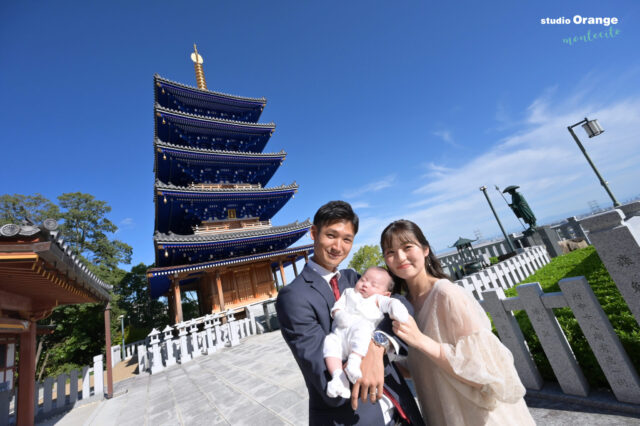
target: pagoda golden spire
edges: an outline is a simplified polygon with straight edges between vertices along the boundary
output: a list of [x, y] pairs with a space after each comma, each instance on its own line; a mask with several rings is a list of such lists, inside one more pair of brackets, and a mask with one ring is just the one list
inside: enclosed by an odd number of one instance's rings
[[203, 68], [202, 63], [203, 65], [203, 60], [202, 56], [198, 54], [197, 48], [194, 42], [194, 51], [191, 55], [191, 59], [194, 63], [196, 77], [198, 88], [206, 90], [207, 88]]

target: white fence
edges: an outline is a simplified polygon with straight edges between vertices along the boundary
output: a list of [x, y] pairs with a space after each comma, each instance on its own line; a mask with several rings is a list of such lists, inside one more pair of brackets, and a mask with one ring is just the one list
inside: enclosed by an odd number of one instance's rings
[[550, 261], [549, 255], [543, 246], [537, 246], [523, 249], [521, 253], [506, 260], [454, 282], [470, 291], [477, 299], [483, 299], [482, 292], [486, 290], [498, 288], [507, 289], [512, 287], [527, 278]]
[[[56, 377], [48, 377], [41, 383], [35, 382], [35, 418], [45, 418], [58, 412], [67, 410], [80, 401], [85, 402], [89, 400], [102, 399], [104, 395], [104, 380], [103, 355], [94, 356], [92, 367], [86, 366], [80, 371], [74, 369], [68, 374], [61, 374]], [[19, 390], [15, 388], [4, 392], [0, 392], [0, 426], [15, 424], [15, 416], [16, 396]], [[93, 378], [93, 386], [91, 386], [91, 378]]]
[[585, 396], [589, 395], [589, 386], [569, 344], [553, 312], [555, 308], [570, 307], [598, 362], [616, 398], [625, 403], [640, 404], [640, 379], [612, 326], [585, 278], [576, 277], [564, 279], [558, 282], [562, 292], [543, 293], [539, 283], [524, 284], [517, 287], [518, 297], [506, 298], [501, 287], [482, 292], [482, 305], [486, 312], [490, 314], [501, 341], [513, 354], [516, 368], [525, 387], [537, 390], [542, 389], [543, 381], [530, 353], [522, 332], [511, 311], [524, 310], [529, 318], [563, 392], [570, 395]]

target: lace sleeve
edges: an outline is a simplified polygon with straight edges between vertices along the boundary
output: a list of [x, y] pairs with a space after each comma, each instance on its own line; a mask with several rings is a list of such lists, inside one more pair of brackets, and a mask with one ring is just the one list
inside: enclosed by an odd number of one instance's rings
[[[480, 405], [490, 408], [495, 405], [496, 400], [513, 403], [524, 396], [525, 390], [515, 368], [512, 354], [491, 331], [489, 319], [479, 303], [458, 286], [452, 285], [443, 293], [441, 302], [444, 309], [438, 311], [446, 316], [440, 323], [443, 353], [454, 374], [467, 381], [481, 385], [480, 389], [454, 385], [457, 389], [465, 389], [466, 395]], [[448, 380], [463, 384], [451, 376]]]

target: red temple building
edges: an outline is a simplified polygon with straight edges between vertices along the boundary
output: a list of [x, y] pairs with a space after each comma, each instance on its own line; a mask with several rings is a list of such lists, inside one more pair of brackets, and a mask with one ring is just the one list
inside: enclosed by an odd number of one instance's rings
[[[18, 425], [32, 425], [34, 421], [36, 334], [43, 331], [35, 322], [49, 316], [57, 306], [86, 303], [106, 303], [105, 316], [106, 347], [110, 349], [109, 306], [111, 286], [101, 281], [82, 264], [58, 234], [56, 221], [48, 218], [41, 226], [6, 224], [0, 227], [0, 392], [15, 389], [17, 376], [17, 400], [16, 417]], [[108, 397], [113, 393], [112, 384], [110, 350], [107, 350], [107, 367]], [[16, 366], [16, 353], [19, 359]]]

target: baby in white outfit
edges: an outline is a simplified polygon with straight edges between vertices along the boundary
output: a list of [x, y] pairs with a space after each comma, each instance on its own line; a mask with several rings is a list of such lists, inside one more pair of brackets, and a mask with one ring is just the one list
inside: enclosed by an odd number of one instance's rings
[[[408, 312], [405, 306], [398, 300], [389, 297], [393, 286], [393, 280], [385, 269], [378, 267], [370, 267], [357, 282], [354, 288], [347, 288], [332, 308], [331, 314], [334, 319], [332, 332], [325, 337], [323, 353], [328, 370], [332, 377], [327, 386], [327, 396], [332, 397], [340, 396], [344, 398], [350, 397], [350, 390], [347, 376], [354, 383], [363, 376], [360, 367], [362, 358], [366, 355], [373, 332], [386, 313], [393, 319], [404, 323], [408, 318]], [[346, 374], [342, 367], [342, 360], [347, 356]]]

